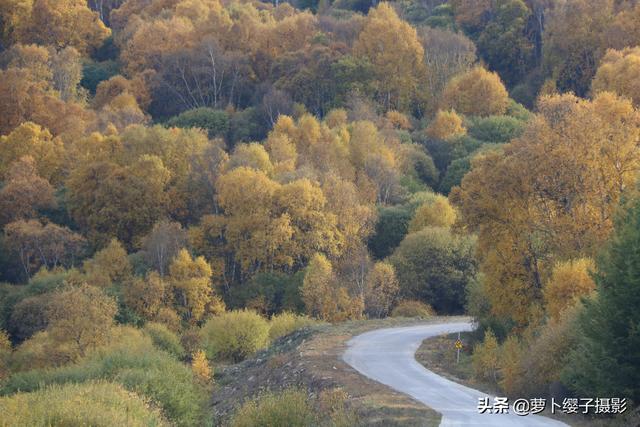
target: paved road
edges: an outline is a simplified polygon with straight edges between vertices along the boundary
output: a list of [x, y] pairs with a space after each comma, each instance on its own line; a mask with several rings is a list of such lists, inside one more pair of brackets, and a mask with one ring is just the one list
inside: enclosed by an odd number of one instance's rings
[[352, 338], [348, 343], [349, 347], [343, 356], [344, 361], [362, 374], [396, 390], [407, 394], [443, 415], [440, 426], [528, 426], [537, 427], [566, 426], [566, 424], [540, 416], [518, 416], [514, 414], [479, 414], [477, 408], [479, 398], [491, 396], [448, 380], [426, 369], [416, 361], [414, 355], [424, 339], [442, 334], [469, 331], [473, 329], [473, 324], [468, 322], [425, 325], [375, 330]]

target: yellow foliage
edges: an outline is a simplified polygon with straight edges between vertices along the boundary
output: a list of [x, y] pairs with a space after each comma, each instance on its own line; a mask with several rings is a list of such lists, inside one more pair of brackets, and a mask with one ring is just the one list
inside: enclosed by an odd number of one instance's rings
[[386, 262], [376, 262], [367, 276], [366, 280], [365, 301], [366, 311], [370, 316], [380, 318], [389, 315], [398, 293], [400, 289], [393, 265]]
[[117, 305], [114, 299], [105, 295], [100, 289], [86, 285], [74, 286], [53, 295], [48, 307], [48, 325], [47, 330], [54, 342], [71, 346], [73, 350], [72, 357], [77, 358], [86, 355], [88, 351], [107, 342], [117, 310]]
[[269, 337], [271, 341], [273, 341], [281, 337], [289, 334], [299, 329], [316, 324], [316, 321], [306, 316], [288, 312], [283, 312], [273, 316], [270, 320]]
[[415, 29], [399, 18], [392, 6], [385, 2], [381, 2], [377, 7], [370, 9], [361, 32], [354, 46], [354, 54], [366, 57], [372, 64], [378, 80], [378, 96], [386, 109], [406, 109], [410, 101], [415, 95], [421, 79], [425, 72], [424, 57], [424, 50], [418, 39]]
[[364, 302], [361, 297], [351, 297], [345, 288], [338, 285], [336, 281], [330, 261], [322, 254], [315, 254], [312, 258], [307, 268], [302, 287], [302, 298], [305, 304], [306, 310], [309, 315], [322, 320], [333, 322], [357, 318], [361, 317], [364, 306]]
[[193, 353], [192, 358], [191, 366], [194, 373], [196, 377], [199, 382], [205, 385], [211, 384], [213, 377], [213, 370], [212, 370], [205, 353], [203, 350], [199, 350]]
[[525, 347], [516, 335], [509, 335], [500, 348], [500, 376], [499, 385], [509, 396], [518, 395], [522, 390], [524, 378], [524, 374], [522, 364], [522, 360], [525, 353]]
[[467, 131], [463, 124], [462, 118], [454, 111], [447, 111], [439, 110], [435, 117], [426, 130], [427, 135], [431, 138], [444, 141], [452, 138], [466, 134]]
[[145, 278], [138, 277], [134, 277], [124, 284], [122, 289], [124, 301], [127, 307], [146, 320], [157, 319], [160, 310], [169, 298], [167, 285], [157, 272], [149, 272]]
[[472, 361], [473, 373], [476, 378], [489, 381], [496, 383], [498, 379], [498, 374], [500, 366], [500, 349], [496, 338], [491, 329], [487, 329], [482, 343], [476, 345], [473, 352]]
[[404, 300], [399, 302], [393, 310], [391, 314], [392, 317], [404, 317], [413, 318], [413, 317], [425, 319], [432, 317], [436, 314], [432, 307], [420, 301], [414, 300]]
[[205, 314], [207, 306], [212, 300], [213, 292], [211, 281], [212, 270], [210, 266], [203, 257], [192, 258], [187, 249], [182, 249], [177, 254], [170, 266], [170, 276], [169, 280], [174, 293], [174, 299], [177, 310], [181, 313], [184, 319], [192, 323], [201, 319]]
[[394, 110], [390, 110], [385, 113], [385, 117], [391, 125], [392, 127], [400, 129], [407, 130], [411, 129], [412, 127], [411, 123], [408, 117], [404, 114], [398, 111]]
[[113, 283], [122, 283], [132, 275], [132, 267], [129, 261], [126, 250], [120, 242], [116, 239], [112, 239], [107, 246], [99, 251], [90, 259], [84, 262], [83, 267], [87, 276], [87, 280], [93, 285], [97, 285], [103, 287], [109, 286]]
[[257, 351], [266, 347], [269, 341], [269, 323], [261, 315], [249, 310], [238, 310], [226, 312], [211, 318], [205, 323], [201, 330], [202, 343], [209, 359], [220, 359], [238, 362], [253, 354]]
[[595, 94], [605, 91], [613, 92], [620, 96], [630, 98], [636, 107], [640, 107], [640, 79], [637, 78], [640, 74], [640, 47], [626, 48], [620, 51], [616, 50], [609, 50], [603, 58], [592, 83], [592, 90]]
[[509, 96], [505, 87], [497, 73], [488, 71], [478, 66], [466, 72], [451, 79], [446, 86], [443, 92], [441, 102], [441, 109], [448, 110], [452, 109], [464, 115], [475, 115], [479, 116], [500, 115], [505, 113], [509, 102]]
[[572, 95], [544, 96], [539, 102], [538, 113], [528, 123], [522, 136], [505, 145], [503, 150], [486, 152], [473, 158], [471, 171], [463, 178], [461, 186], [452, 191], [450, 198], [459, 209], [463, 223], [469, 231], [478, 232], [478, 250], [482, 271], [487, 277], [487, 290], [493, 313], [510, 318], [525, 326], [529, 322], [533, 305], [542, 303], [543, 280], [551, 275], [554, 260], [594, 256], [611, 233], [615, 211], [623, 194], [634, 189], [640, 165], [640, 151], [636, 148], [640, 135], [640, 115], [630, 102], [605, 92], [600, 94], [592, 101], [577, 98]]
[[28, 393], [18, 393], [0, 398], [0, 413], [2, 413], [2, 424], [14, 426], [85, 425], [99, 426], [116, 425], [135, 427], [158, 426], [169, 426], [170, 424], [164, 419], [160, 410], [151, 406], [136, 394], [126, 390], [121, 385], [100, 381], [79, 384], [71, 383], [60, 385], [53, 385]]
[[10, 375], [9, 365], [12, 349], [11, 343], [8, 335], [5, 331], [0, 329], [0, 383]]
[[551, 318], [556, 320], [560, 318], [560, 314], [566, 309], [573, 306], [578, 303], [581, 297], [586, 296], [595, 291], [596, 285], [591, 276], [591, 273], [595, 272], [595, 264], [592, 259], [586, 258], [582, 258], [563, 262], [557, 262], [553, 268], [550, 278], [543, 289], [543, 296], [547, 313]]
[[246, 167], [261, 171], [268, 175], [272, 173], [274, 168], [269, 157], [269, 153], [265, 149], [264, 145], [257, 143], [251, 143], [249, 144], [239, 144], [237, 145], [226, 166], [227, 170], [231, 170], [238, 167]]
[[333, 109], [328, 112], [323, 121], [331, 128], [338, 128], [346, 125], [348, 117], [346, 110], [342, 109]]
[[54, 138], [48, 130], [38, 125], [31, 122], [25, 122], [16, 128], [8, 135], [0, 136], [0, 178], [5, 178], [11, 164], [16, 161], [25, 156], [32, 157], [39, 175], [53, 183], [59, 182], [60, 178], [60, 171], [63, 153], [63, 148], [62, 141], [58, 138]]
[[436, 193], [431, 199], [420, 206], [416, 211], [409, 225], [409, 232], [412, 233], [419, 231], [426, 227], [450, 227], [455, 223], [457, 216], [456, 210], [449, 202], [447, 198]]

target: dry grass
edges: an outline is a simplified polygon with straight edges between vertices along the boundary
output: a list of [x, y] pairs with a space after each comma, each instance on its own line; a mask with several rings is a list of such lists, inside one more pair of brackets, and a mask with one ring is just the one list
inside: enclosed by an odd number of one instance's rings
[[342, 355], [347, 347], [347, 342], [354, 336], [374, 329], [405, 326], [446, 321], [460, 321], [460, 317], [434, 318], [427, 320], [393, 318], [377, 320], [350, 321], [332, 325], [325, 324], [301, 330], [277, 340], [268, 350], [258, 353], [255, 357], [237, 365], [230, 365], [221, 369], [215, 380], [221, 385], [213, 394], [213, 408], [220, 422], [224, 423], [240, 404], [267, 390], [276, 391], [294, 387], [305, 388], [311, 395], [318, 395], [324, 391], [339, 388], [347, 395], [346, 406], [357, 414], [358, 425], [375, 426], [439, 426], [441, 416], [429, 408], [407, 396], [366, 378], [342, 361]]

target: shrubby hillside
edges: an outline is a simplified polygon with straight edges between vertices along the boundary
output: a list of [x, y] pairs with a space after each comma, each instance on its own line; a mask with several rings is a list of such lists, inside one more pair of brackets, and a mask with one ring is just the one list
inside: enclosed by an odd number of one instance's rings
[[[640, 129], [640, 4], [630, 0], [404, 0], [376, 3], [357, 0], [269, 2], [250, 0], [4, 0], [0, 5], [0, 394], [0, 407], [12, 424], [120, 424], [116, 408], [126, 408], [133, 425], [206, 425], [219, 423], [209, 405], [216, 392], [216, 366], [242, 362], [293, 331], [320, 322], [471, 313], [480, 323], [475, 360], [476, 374], [513, 396], [547, 396], [550, 384], [561, 384], [569, 394], [596, 396], [609, 393], [639, 403], [637, 317], [633, 309], [637, 293], [635, 239]], [[306, 400], [303, 389], [260, 395], [238, 411], [235, 425], [254, 425], [257, 412], [294, 425], [318, 424], [317, 401]], [[282, 399], [298, 399], [303, 413], [288, 413]], [[624, 368], [618, 376], [608, 376], [615, 366]]]

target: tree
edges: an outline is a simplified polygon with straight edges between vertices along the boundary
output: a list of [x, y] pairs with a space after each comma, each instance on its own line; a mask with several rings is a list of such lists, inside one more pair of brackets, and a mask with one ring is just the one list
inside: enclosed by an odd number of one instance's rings
[[89, 350], [106, 343], [117, 311], [117, 306], [114, 299], [105, 295], [100, 289], [85, 284], [60, 291], [54, 295], [49, 305], [47, 315], [49, 323], [47, 330], [57, 345], [68, 344], [74, 348], [72, 355], [78, 358], [86, 355]]
[[462, 118], [454, 111], [445, 111], [439, 110], [436, 115], [433, 121], [431, 122], [426, 130], [427, 135], [431, 138], [442, 140], [447, 140], [458, 136], [465, 135], [467, 131], [463, 124]]
[[169, 286], [158, 273], [154, 271], [149, 273], [143, 278], [136, 276], [131, 278], [123, 287], [123, 298], [125, 305], [146, 320], [160, 320], [161, 316], [161, 309], [167, 305], [171, 300], [171, 296], [169, 293]]
[[461, 312], [463, 308], [465, 288], [475, 275], [477, 269], [474, 255], [475, 245], [475, 238], [456, 235], [446, 228], [434, 227], [425, 227], [420, 231], [407, 235], [389, 259], [390, 263], [394, 266], [400, 286], [400, 294], [407, 299], [417, 299], [430, 305], [439, 313], [452, 313]]
[[558, 4], [546, 13], [544, 37], [544, 66], [556, 83], [557, 89], [561, 92], [572, 92], [581, 97], [587, 95], [592, 80], [600, 60], [604, 54], [609, 36], [607, 29], [611, 27], [614, 16], [614, 0], [570, 0]]
[[73, 46], [68, 46], [58, 52], [53, 56], [51, 68], [52, 70], [52, 82], [53, 88], [59, 92], [60, 97], [63, 101], [76, 100], [82, 95], [79, 89], [79, 85], [82, 78], [82, 65], [80, 61], [81, 57], [80, 53]]
[[438, 194], [433, 194], [427, 201], [417, 208], [413, 217], [409, 225], [409, 233], [417, 232], [426, 227], [450, 227], [455, 223], [457, 214], [455, 210], [451, 205], [446, 197]]
[[562, 262], [558, 262], [553, 268], [550, 279], [545, 285], [543, 290], [543, 294], [546, 310], [549, 316], [553, 319], [559, 319], [562, 312], [578, 303], [582, 297], [588, 296], [594, 291], [596, 286], [591, 276], [595, 269], [595, 266], [592, 260], [587, 258], [583, 258]]
[[534, 66], [534, 46], [527, 34], [531, 11], [524, 0], [496, 0], [492, 6], [491, 18], [480, 34], [477, 41], [478, 49], [482, 58], [486, 60], [490, 68], [498, 73], [510, 85], [517, 83]]
[[227, 164], [227, 169], [231, 170], [238, 167], [245, 167], [263, 171], [266, 175], [271, 175], [273, 171], [273, 166], [268, 154], [264, 146], [258, 143], [252, 143], [248, 144], [238, 144], [236, 147]]
[[176, 307], [178, 311], [187, 322], [194, 323], [202, 319], [209, 309], [215, 314], [220, 311], [224, 311], [224, 305], [220, 299], [213, 294], [213, 290], [211, 282], [212, 270], [210, 266], [203, 257], [192, 258], [186, 249], [181, 249], [176, 256], [170, 266], [170, 272], [169, 281], [173, 290]]
[[110, 30], [106, 27], [95, 12], [91, 11], [84, 0], [35, 0], [31, 2], [21, 2], [17, 0], [10, 0], [8, 10], [3, 12], [2, 19], [9, 24], [8, 30], [12, 42], [33, 43], [44, 45], [51, 45], [58, 49], [72, 46], [81, 52], [87, 53], [99, 47], [110, 34]]
[[358, 297], [352, 298], [344, 287], [340, 287], [336, 281], [331, 263], [323, 254], [316, 254], [310, 261], [305, 274], [302, 289], [302, 296], [305, 306], [308, 315], [327, 321], [338, 321], [360, 317], [363, 309], [363, 301]]
[[474, 376], [479, 379], [486, 380], [496, 383], [498, 380], [498, 376], [500, 359], [499, 346], [496, 338], [491, 329], [485, 330], [484, 340], [479, 344], [474, 347], [472, 361]]
[[86, 241], [83, 237], [64, 227], [51, 223], [43, 224], [37, 220], [19, 220], [8, 224], [4, 228], [5, 238], [10, 249], [14, 252], [20, 263], [27, 281], [40, 267], [51, 269], [59, 265], [66, 266], [72, 266], [75, 260], [79, 258], [84, 251]]
[[178, 222], [171, 222], [167, 220], [161, 220], [154, 225], [150, 233], [143, 237], [142, 242], [142, 246], [147, 263], [152, 266], [163, 278], [166, 273], [170, 263], [180, 250], [186, 246], [187, 240], [187, 233]]
[[472, 169], [450, 196], [459, 209], [463, 220], [469, 230], [478, 232], [479, 254], [494, 315], [510, 317], [522, 324], [527, 324], [531, 307], [541, 304], [544, 279], [556, 260], [593, 256], [612, 231], [613, 213], [620, 198], [634, 187], [637, 173], [640, 167], [640, 155], [636, 143], [640, 130], [640, 117], [630, 102], [603, 92], [593, 102], [566, 95], [542, 98], [538, 106], [539, 113], [529, 121], [523, 134], [499, 151], [486, 151], [472, 160]]
[[424, 59], [427, 69], [427, 93], [430, 97], [428, 105], [428, 112], [433, 113], [437, 107], [440, 95], [449, 80], [456, 75], [464, 72], [471, 68], [476, 61], [476, 47], [474, 43], [460, 32], [455, 32], [437, 28], [423, 27], [418, 29], [418, 34], [424, 49]]
[[640, 84], [637, 77], [640, 72], [640, 47], [626, 48], [620, 51], [614, 50], [608, 50], [602, 60], [593, 80], [591, 87], [594, 94], [605, 91], [613, 92], [622, 97], [626, 97], [631, 99], [636, 107], [640, 107]]
[[16, 128], [8, 135], [0, 136], [0, 178], [6, 180], [9, 169], [13, 163], [20, 160], [25, 156], [29, 156], [33, 159], [33, 163], [38, 175], [51, 182], [58, 182], [60, 177], [60, 170], [64, 149], [61, 140], [52, 136], [48, 130], [36, 124], [30, 122], [26, 122]]
[[640, 314], [637, 309], [640, 299], [638, 290], [640, 269], [637, 247], [640, 242], [640, 204], [636, 201], [631, 201], [616, 221], [615, 232], [607, 245], [602, 257], [598, 259], [595, 278], [597, 286], [597, 297], [584, 302], [585, 307], [578, 319], [578, 341], [571, 351], [569, 359], [562, 376], [567, 385], [581, 395], [617, 395], [628, 398], [635, 402], [640, 400], [640, 374], [637, 368], [640, 357], [640, 338], [637, 331], [640, 327]]
[[121, 285], [132, 276], [132, 267], [125, 248], [117, 239], [111, 239], [110, 243], [94, 254], [92, 258], [84, 262], [83, 268], [90, 284], [100, 286], [104, 288], [116, 284]]
[[378, 216], [373, 235], [369, 239], [368, 246], [371, 251], [373, 256], [377, 259], [383, 259], [390, 255], [393, 251], [402, 241], [408, 232], [408, 227], [412, 217], [412, 211], [402, 206], [379, 207]]
[[508, 93], [501, 80], [498, 74], [487, 71], [478, 66], [468, 71], [455, 77], [448, 82], [442, 94], [440, 108], [444, 110], [454, 110], [459, 113], [467, 115], [476, 115], [483, 116], [504, 114], [507, 108], [509, 101]]
[[38, 176], [36, 170], [33, 158], [26, 156], [15, 162], [11, 165], [7, 173], [5, 184], [0, 191], [0, 224], [4, 224], [21, 219], [30, 219], [34, 218], [39, 210], [56, 207], [56, 202], [54, 196], [54, 189], [48, 181]]
[[399, 284], [393, 266], [386, 262], [376, 262], [367, 276], [367, 287], [365, 293], [365, 311], [371, 316], [377, 318], [385, 317], [389, 315], [396, 298], [399, 291]]
[[110, 162], [96, 162], [74, 169], [67, 182], [69, 193], [69, 210], [71, 215], [94, 244], [99, 244], [114, 236], [128, 247], [132, 247], [135, 239], [143, 236], [150, 231], [154, 223], [162, 217], [166, 209], [167, 196], [166, 189], [171, 174], [157, 156], [143, 155], [130, 166], [122, 167]]
[[375, 8], [370, 9], [363, 28], [353, 49], [357, 55], [365, 57], [372, 63], [378, 81], [376, 90], [377, 95], [386, 109], [406, 110], [413, 98], [425, 69], [424, 62], [424, 50], [418, 39], [415, 29], [399, 18], [393, 8], [386, 3], [382, 2]]

